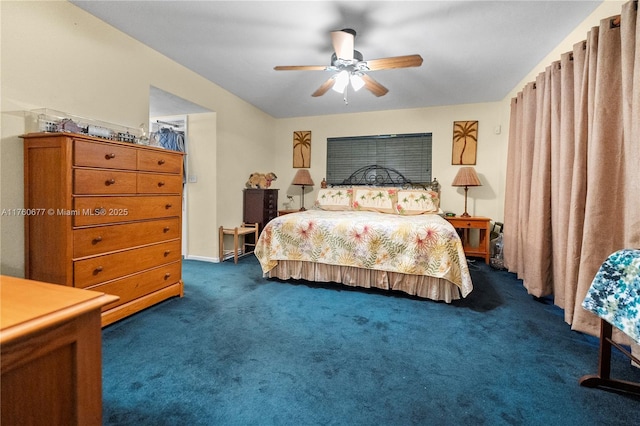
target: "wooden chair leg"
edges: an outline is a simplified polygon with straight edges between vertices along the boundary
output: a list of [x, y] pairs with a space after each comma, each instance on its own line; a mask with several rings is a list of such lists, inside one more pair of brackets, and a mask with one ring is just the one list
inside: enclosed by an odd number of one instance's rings
[[255, 249], [256, 249], [259, 236], [259, 227], [258, 229], [259, 224], [257, 223], [255, 223], [255, 229], [254, 244], [253, 249], [255, 254]]
[[598, 373], [593, 375], [585, 375], [578, 381], [581, 386], [592, 388], [600, 387], [623, 391], [640, 396], [640, 383], [611, 378], [611, 357], [612, 347], [615, 347], [633, 361], [640, 361], [619, 344], [612, 340], [612, 334], [613, 326], [603, 319], [601, 319], [600, 344], [599, 350]]
[[237, 264], [238, 260], [238, 251], [239, 245], [238, 228], [234, 228], [234, 263]]

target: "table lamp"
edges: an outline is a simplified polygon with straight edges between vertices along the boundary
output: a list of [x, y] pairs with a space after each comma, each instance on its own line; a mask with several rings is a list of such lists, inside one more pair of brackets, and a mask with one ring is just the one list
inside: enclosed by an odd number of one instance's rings
[[294, 177], [292, 184], [294, 185], [298, 185], [302, 187], [301, 204], [300, 211], [305, 211], [304, 202], [304, 190], [305, 186], [313, 186], [314, 183], [311, 177], [308, 169], [299, 169]]
[[467, 211], [467, 194], [469, 186], [482, 186], [482, 185], [473, 167], [463, 167], [459, 169], [459, 170], [453, 181], [452, 186], [460, 187], [464, 187], [465, 191], [465, 207], [464, 212], [460, 217], [471, 217]]

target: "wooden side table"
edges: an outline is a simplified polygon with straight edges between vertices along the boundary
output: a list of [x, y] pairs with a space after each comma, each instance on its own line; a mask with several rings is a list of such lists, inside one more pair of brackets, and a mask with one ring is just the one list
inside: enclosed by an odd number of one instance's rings
[[[486, 263], [490, 264], [490, 223], [491, 219], [486, 217], [445, 217], [445, 219], [451, 223], [454, 228], [462, 231], [461, 236], [465, 254], [471, 257], [483, 257]], [[478, 246], [471, 246], [469, 239], [471, 229], [479, 229], [479, 241]]]
[[0, 421], [2, 425], [29, 424], [102, 425], [102, 375], [101, 308], [116, 301], [118, 297], [99, 292], [0, 275], [0, 346], [2, 359]]

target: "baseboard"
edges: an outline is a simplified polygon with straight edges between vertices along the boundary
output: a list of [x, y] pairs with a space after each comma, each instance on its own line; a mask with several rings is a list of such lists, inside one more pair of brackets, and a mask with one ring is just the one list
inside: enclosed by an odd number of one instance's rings
[[[219, 257], [214, 257], [216, 258], [209, 257], [189, 255], [184, 256], [184, 259], [189, 260], [193, 260], [214, 263], [219, 263], [224, 260], [233, 259], [233, 252], [225, 254], [224, 259], [220, 259]], [[245, 256], [254, 253], [250, 252], [243, 254], [240, 249], [238, 252], [239, 257]]]
[[220, 259], [216, 257], [215, 258], [209, 257], [189, 255], [183, 257], [186, 260], [193, 260], [206, 262], [215, 263], [219, 263]]

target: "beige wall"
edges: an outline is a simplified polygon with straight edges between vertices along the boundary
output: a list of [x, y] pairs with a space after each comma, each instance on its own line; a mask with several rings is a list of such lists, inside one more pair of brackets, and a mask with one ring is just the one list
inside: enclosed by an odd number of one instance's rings
[[[0, 209], [19, 208], [23, 206], [22, 143], [18, 136], [24, 132], [24, 111], [40, 108], [49, 108], [77, 115], [134, 127], [148, 121], [149, 86], [154, 86], [207, 108], [216, 113], [195, 119], [203, 130], [194, 135], [190, 143], [194, 153], [190, 160], [199, 173], [199, 182], [192, 185], [194, 196], [190, 198], [189, 217], [195, 224], [189, 227], [188, 242], [194, 256], [214, 258], [217, 252], [217, 223], [241, 221], [241, 189], [249, 173], [270, 160], [272, 156], [271, 142], [275, 120], [254, 107], [69, 3], [58, 1], [30, 2], [13, 2], [1, 1], [0, 6], [2, 57], [0, 79], [2, 119], [0, 153]], [[0, 273], [23, 277], [24, 271], [24, 257], [23, 217], [2, 216], [0, 223]]]
[[[216, 228], [217, 224], [217, 194], [218, 180], [217, 167], [216, 118], [216, 113], [204, 113], [188, 115], [188, 133], [189, 153], [187, 157], [187, 168], [189, 175], [196, 176], [198, 181], [192, 183], [188, 183], [185, 192], [185, 196], [188, 201], [187, 216], [185, 220], [187, 228], [186, 239], [188, 256], [196, 259], [202, 257], [206, 259], [213, 257], [217, 250]], [[204, 238], [200, 233], [204, 229], [209, 233], [214, 232], [211, 238]]]
[[[501, 220], [503, 216], [504, 166], [506, 159], [507, 123], [502, 115], [503, 110], [500, 103], [486, 103], [444, 107], [333, 115], [279, 120], [276, 129], [275, 159], [273, 171], [279, 176], [273, 187], [281, 188], [279, 199], [280, 206], [286, 201], [286, 194], [294, 196], [294, 207], [300, 207], [301, 188], [290, 185], [296, 170], [292, 168], [293, 132], [297, 130], [311, 130], [312, 134], [310, 172], [315, 184], [314, 191], [305, 196], [305, 207], [312, 205], [320, 183], [326, 172], [326, 141], [328, 137], [413, 133], [433, 133], [433, 165], [432, 174], [441, 184], [442, 208], [461, 214], [464, 210], [464, 190], [450, 186], [459, 166], [451, 166], [453, 127], [453, 121], [479, 120], [479, 130], [476, 169], [484, 186], [469, 189], [468, 210], [470, 214], [490, 217], [495, 220]], [[343, 108], [341, 99], [336, 97], [336, 107]], [[497, 127], [501, 133], [496, 134]]]
[[[191, 127], [189, 166], [198, 177], [198, 183], [189, 184], [188, 233], [188, 253], [190, 257], [211, 260], [217, 259], [217, 226], [239, 223], [242, 219], [242, 189], [250, 173], [273, 171], [279, 176], [273, 187], [280, 189], [280, 207], [290, 193], [299, 207], [300, 189], [290, 185], [295, 171], [292, 167], [292, 133], [296, 130], [312, 130], [312, 157], [311, 172], [316, 184], [313, 192], [307, 195], [305, 205], [310, 206], [326, 170], [326, 137], [422, 132], [433, 132], [433, 174], [442, 184], [442, 208], [459, 213], [463, 211], [463, 191], [449, 186], [458, 167], [451, 165], [452, 122], [459, 120], [479, 120], [478, 154], [476, 168], [485, 186], [469, 189], [469, 213], [503, 219], [504, 181], [510, 98], [538, 73], [578, 41], [585, 39], [587, 31], [602, 19], [620, 12], [621, 1], [606, 1], [500, 102], [432, 108], [276, 120], [236, 97], [67, 2], [55, 1], [33, 2], [0, 2], [2, 55], [0, 72], [1, 122], [0, 161], [0, 208], [19, 208], [23, 206], [22, 145], [18, 136], [24, 132], [24, 111], [40, 108], [48, 108], [133, 127], [147, 121], [149, 87], [154, 86], [200, 105], [215, 113], [189, 118]], [[23, 218], [2, 216], [0, 223], [0, 273], [23, 276]], [[345, 109], [340, 99], [336, 99], [336, 108]]]

